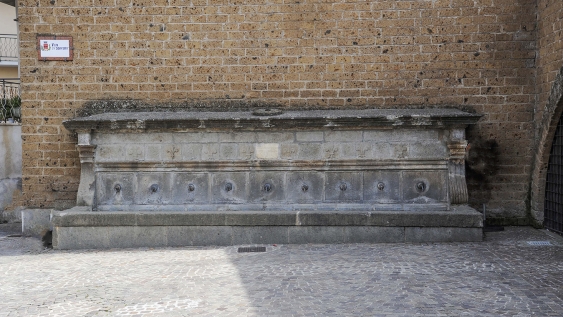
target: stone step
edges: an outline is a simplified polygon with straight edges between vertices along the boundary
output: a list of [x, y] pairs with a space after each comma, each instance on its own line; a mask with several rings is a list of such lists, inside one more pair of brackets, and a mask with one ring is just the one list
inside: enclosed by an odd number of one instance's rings
[[455, 206], [449, 211], [338, 211], [330, 212], [308, 211], [262, 211], [153, 212], [118, 211], [110, 212], [85, 211], [75, 208], [70, 210], [53, 212], [53, 247], [59, 249], [154, 247], [223, 245], [266, 244], [341, 243], [461, 242], [482, 241], [482, 214], [467, 206]]

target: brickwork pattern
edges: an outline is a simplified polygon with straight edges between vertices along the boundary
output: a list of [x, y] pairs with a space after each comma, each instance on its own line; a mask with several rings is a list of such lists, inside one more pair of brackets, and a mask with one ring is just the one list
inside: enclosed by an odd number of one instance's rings
[[560, 53], [563, 52], [563, 2], [555, 0], [540, 0], [538, 3], [538, 42], [538, 72], [537, 76], [538, 80], [539, 105], [538, 110], [541, 112], [549, 97], [550, 90], [553, 83], [558, 72], [563, 65], [563, 55]]
[[[501, 169], [493, 184], [489, 211], [493, 213], [519, 215], [525, 214], [532, 149], [532, 118], [535, 99], [535, 0], [467, 0], [367, 1], [209, 0], [23, 0], [19, 3], [21, 46], [24, 156], [24, 195], [21, 204], [36, 207], [60, 207], [73, 205], [78, 181], [79, 167], [74, 137], [61, 126], [62, 120], [71, 117], [87, 100], [127, 98], [158, 101], [214, 98], [275, 101], [292, 108], [304, 105], [336, 107], [368, 106], [387, 108], [415, 105], [461, 105], [485, 115], [474, 133], [489, 139], [498, 139], [501, 149]], [[73, 62], [45, 62], [37, 60], [36, 39], [38, 34], [73, 35], [75, 53]], [[470, 196], [481, 196], [481, 192], [472, 192]]]
[[537, 148], [532, 177], [531, 198], [531, 215], [539, 222], [543, 222], [543, 215], [546, 175], [554, 133], [563, 109], [560, 101], [556, 98], [563, 88], [563, 83], [561, 79], [561, 70], [563, 66], [563, 2], [554, 0], [539, 0], [538, 5], [538, 65], [537, 83], [538, 99], [537, 110], [535, 115]]

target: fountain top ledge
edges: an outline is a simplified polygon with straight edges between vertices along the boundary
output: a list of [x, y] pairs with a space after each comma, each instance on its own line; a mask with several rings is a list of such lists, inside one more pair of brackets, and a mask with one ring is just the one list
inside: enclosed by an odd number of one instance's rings
[[221, 129], [221, 128], [242, 130], [247, 129], [265, 129], [276, 128], [281, 129], [321, 127], [334, 128], [359, 129], [369, 127], [415, 127], [458, 126], [462, 127], [476, 123], [482, 115], [469, 113], [455, 109], [374, 109], [352, 110], [294, 110], [266, 109], [260, 112], [252, 111], [214, 112], [210, 111], [148, 112], [126, 112], [97, 114], [91, 116], [74, 118], [63, 122], [64, 126], [71, 131], [98, 130], [130, 130], [134, 131], [145, 130]]

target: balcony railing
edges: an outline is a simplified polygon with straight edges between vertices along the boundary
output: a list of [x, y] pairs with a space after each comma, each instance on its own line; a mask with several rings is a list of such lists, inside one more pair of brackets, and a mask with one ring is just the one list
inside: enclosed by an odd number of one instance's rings
[[8, 78], [4, 79], [0, 79], [0, 122], [21, 122], [21, 107], [20, 86], [20, 82], [19, 78]]
[[14, 62], [18, 62], [19, 58], [18, 41], [16, 34], [0, 34], [0, 62], [6, 62], [4, 61]]

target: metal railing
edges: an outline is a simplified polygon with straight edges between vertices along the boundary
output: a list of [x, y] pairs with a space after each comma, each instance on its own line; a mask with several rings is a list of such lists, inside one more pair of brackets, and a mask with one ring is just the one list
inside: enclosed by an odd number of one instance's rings
[[7, 61], [18, 62], [19, 58], [18, 41], [16, 34], [0, 34], [0, 62]]
[[0, 122], [21, 122], [21, 106], [20, 83], [20, 78], [7, 78], [5, 79], [0, 79]]

